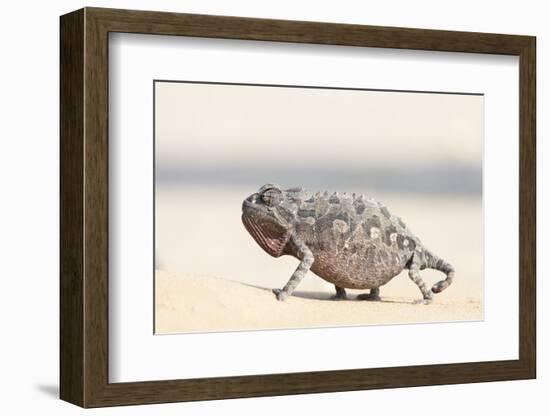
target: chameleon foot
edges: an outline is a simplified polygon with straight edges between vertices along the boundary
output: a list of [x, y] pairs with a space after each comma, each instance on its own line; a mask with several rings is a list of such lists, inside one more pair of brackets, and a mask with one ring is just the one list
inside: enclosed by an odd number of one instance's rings
[[357, 296], [358, 301], [359, 300], [372, 301], [381, 301], [381, 296], [369, 293], [367, 294], [361, 294]]
[[414, 301], [414, 304], [421, 304], [428, 305], [432, 303], [433, 301], [433, 297], [426, 297], [428, 298], [419, 299]]
[[369, 301], [381, 301], [381, 299], [379, 295], [380, 293], [380, 289], [378, 288], [374, 288], [370, 290], [370, 293], [366, 294], [362, 294], [357, 296], [357, 299]]
[[276, 296], [277, 300], [281, 301], [285, 301], [288, 297], [289, 296], [287, 292], [282, 289], [272, 289], [273, 292]]

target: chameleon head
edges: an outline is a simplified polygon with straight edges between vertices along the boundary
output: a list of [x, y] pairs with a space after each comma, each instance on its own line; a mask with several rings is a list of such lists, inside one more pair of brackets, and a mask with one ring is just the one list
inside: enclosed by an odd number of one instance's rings
[[272, 256], [276, 257], [280, 256], [291, 235], [294, 221], [296, 217], [297, 208], [293, 201], [288, 198], [288, 194], [278, 186], [273, 184], [266, 184], [243, 201], [242, 210], [242, 221], [246, 229], [262, 249]]

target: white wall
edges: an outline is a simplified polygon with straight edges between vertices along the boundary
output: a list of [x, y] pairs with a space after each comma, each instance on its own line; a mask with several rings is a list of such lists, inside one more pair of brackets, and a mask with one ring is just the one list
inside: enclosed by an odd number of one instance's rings
[[[5, 2], [0, 17], [2, 50], [0, 95], [2, 140], [4, 146], [0, 152], [2, 195], [0, 222], [1, 281], [0, 312], [1, 326], [0, 359], [1, 409], [3, 414], [23, 414], [38, 410], [46, 414], [76, 414], [80, 409], [56, 399], [58, 379], [58, 62], [58, 16], [84, 5], [307, 20], [537, 35], [538, 39], [538, 109], [539, 167], [550, 161], [542, 127], [545, 101], [550, 92], [545, 86], [545, 59], [550, 56], [548, 16], [545, 2], [529, 1], [392, 1], [317, 1], [283, 0], [264, 2], [250, 0], [216, 1], [212, 0], [148, 1], [83, 1], [54, 0], [47, 2]], [[379, 412], [437, 415], [479, 414], [483, 412], [511, 414], [516, 413], [545, 414], [550, 406], [548, 398], [550, 363], [544, 357], [543, 309], [542, 300], [549, 296], [539, 264], [539, 380], [526, 381], [313, 395], [150, 406], [88, 411], [89, 414], [226, 414], [236, 412], [244, 414], [298, 414], [303, 411], [321, 414], [356, 412], [375, 414]], [[543, 224], [539, 217], [539, 260], [542, 261], [542, 233], [548, 230], [548, 223]], [[543, 211], [542, 190], [542, 169], [539, 168], [539, 216]]]

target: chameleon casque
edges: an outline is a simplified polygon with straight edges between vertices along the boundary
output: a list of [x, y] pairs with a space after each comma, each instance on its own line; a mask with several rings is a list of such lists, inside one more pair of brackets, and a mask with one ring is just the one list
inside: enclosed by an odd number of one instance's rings
[[[392, 215], [384, 205], [371, 198], [366, 198], [362, 195], [333, 194], [323, 193], [309, 194], [302, 188], [281, 189], [278, 185], [267, 184], [244, 200], [242, 207], [242, 220], [246, 229], [262, 249], [272, 256], [291, 255], [300, 260], [300, 264], [282, 289], [272, 289], [278, 300], [283, 301], [291, 294], [309, 270], [335, 286], [337, 299], [346, 299], [346, 289], [370, 289], [370, 293], [361, 294], [357, 298], [367, 300], [380, 300], [380, 288], [406, 268], [411, 280], [418, 286], [423, 296], [422, 303], [430, 303], [435, 293], [439, 293], [450, 285], [454, 277], [454, 270], [452, 266], [426, 249], [419, 240], [407, 227], [400, 218]], [[446, 274], [446, 278], [428, 289], [419, 272], [426, 268], [436, 269]]]

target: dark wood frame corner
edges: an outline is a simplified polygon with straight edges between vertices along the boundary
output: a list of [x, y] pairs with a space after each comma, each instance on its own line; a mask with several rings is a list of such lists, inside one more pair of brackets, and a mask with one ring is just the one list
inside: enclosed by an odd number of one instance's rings
[[[61, 114], [60, 219], [60, 395], [63, 400], [85, 407], [137, 404], [356, 390], [535, 378], [536, 373], [536, 277], [535, 272], [536, 256], [535, 75], [535, 37], [523, 36], [381, 27], [138, 11], [85, 8], [60, 17], [60, 65], [61, 69], [60, 110]], [[518, 192], [520, 197], [519, 338], [519, 360], [280, 374], [126, 383], [109, 383], [108, 374], [108, 38], [109, 32], [117, 32], [325, 44], [509, 55], [519, 56], [520, 66], [520, 184]]]

